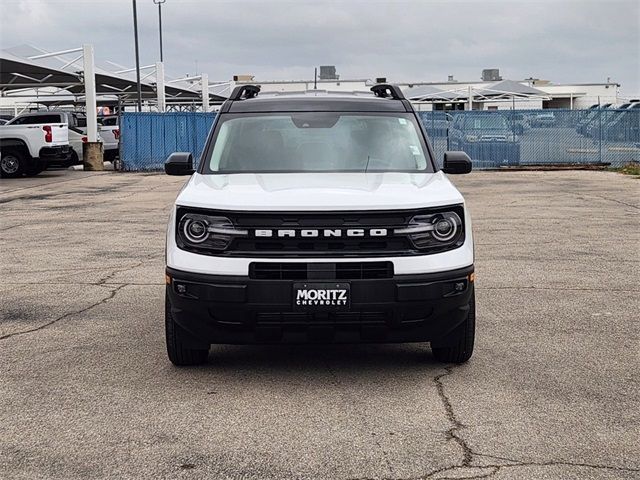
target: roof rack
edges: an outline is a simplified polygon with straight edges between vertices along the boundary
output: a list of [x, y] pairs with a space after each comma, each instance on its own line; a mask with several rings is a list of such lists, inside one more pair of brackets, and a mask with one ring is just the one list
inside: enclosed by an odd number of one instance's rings
[[375, 96], [382, 98], [391, 98], [395, 100], [405, 100], [405, 96], [397, 85], [383, 83], [374, 85], [371, 89]]
[[259, 93], [262, 88], [258, 85], [253, 85], [249, 84], [235, 87], [230, 96], [229, 100], [235, 101], [239, 100], [255, 98]]

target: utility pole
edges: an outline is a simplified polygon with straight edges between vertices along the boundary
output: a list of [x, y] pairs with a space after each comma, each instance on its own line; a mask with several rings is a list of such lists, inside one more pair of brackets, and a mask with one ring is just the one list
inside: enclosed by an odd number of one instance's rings
[[159, 32], [159, 37], [160, 57], [160, 61], [163, 62], [163, 48], [162, 25], [162, 5], [167, 1], [165, 0], [153, 0], [154, 4], [158, 5]]
[[141, 85], [140, 72], [139, 49], [138, 37], [137, 16], [137, 7], [136, 0], [132, 0], [133, 8], [134, 35], [135, 39], [135, 52], [136, 66], [137, 88], [137, 109], [139, 113], [142, 108], [142, 98]]

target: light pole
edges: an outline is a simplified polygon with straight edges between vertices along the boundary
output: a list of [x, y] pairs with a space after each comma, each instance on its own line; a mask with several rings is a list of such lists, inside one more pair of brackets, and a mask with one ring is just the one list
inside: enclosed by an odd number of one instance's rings
[[166, 0], [153, 0], [154, 4], [158, 4], [158, 8], [159, 30], [159, 35], [160, 57], [160, 61], [163, 62], [163, 51], [162, 28], [162, 4], [166, 2]]
[[142, 101], [141, 84], [140, 73], [139, 50], [138, 38], [137, 17], [137, 9], [136, 0], [132, 0], [133, 8], [134, 35], [135, 41], [135, 53], [136, 65], [137, 87], [137, 109], [140, 113], [142, 106]]

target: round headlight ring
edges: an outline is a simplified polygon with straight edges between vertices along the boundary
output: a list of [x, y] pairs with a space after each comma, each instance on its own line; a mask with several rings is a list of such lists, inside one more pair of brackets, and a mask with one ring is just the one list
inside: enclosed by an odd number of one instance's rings
[[183, 227], [183, 233], [186, 239], [190, 242], [196, 244], [200, 244], [207, 240], [209, 235], [208, 228], [208, 224], [206, 221], [199, 219], [195, 219], [189, 218], [184, 222]]
[[435, 239], [441, 242], [445, 242], [449, 241], [455, 237], [459, 230], [460, 221], [458, 216], [454, 213], [440, 216], [434, 218], [432, 234]]

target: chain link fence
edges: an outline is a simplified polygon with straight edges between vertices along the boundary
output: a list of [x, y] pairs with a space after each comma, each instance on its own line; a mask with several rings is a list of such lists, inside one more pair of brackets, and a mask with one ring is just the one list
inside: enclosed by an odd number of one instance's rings
[[[464, 150], [472, 158], [475, 170], [524, 165], [604, 165], [621, 166], [633, 161], [640, 162], [640, 108], [626, 109], [554, 110], [446, 111], [423, 111], [418, 114], [429, 136], [436, 154], [437, 161], [441, 164], [444, 152], [448, 150]], [[216, 113], [124, 113], [121, 119], [120, 157], [123, 170], [132, 171], [162, 170], [167, 156], [175, 151], [192, 152], [197, 163]]]
[[430, 137], [438, 161], [442, 162], [444, 152], [448, 150], [463, 150], [472, 158], [475, 168], [497, 168], [505, 166], [534, 165], [609, 164], [613, 166], [621, 166], [633, 161], [640, 161], [640, 108], [633, 109], [543, 110], [459, 111], [441, 111], [419, 112], [420, 117]]

